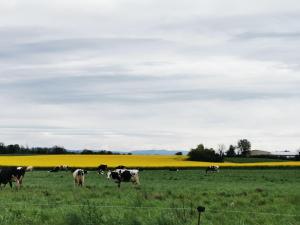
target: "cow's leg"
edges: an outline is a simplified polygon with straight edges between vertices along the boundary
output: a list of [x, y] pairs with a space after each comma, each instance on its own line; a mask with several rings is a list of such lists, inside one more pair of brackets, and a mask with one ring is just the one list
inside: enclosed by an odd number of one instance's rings
[[23, 176], [21, 176], [19, 180], [19, 186], [21, 189], [22, 184]]
[[134, 175], [131, 180], [132, 184], [137, 185], [141, 184], [139, 183], [139, 179], [137, 175]]
[[20, 188], [20, 182], [17, 178], [16, 180], [16, 189], [19, 190]]
[[140, 185], [139, 177], [136, 177], [136, 184], [139, 185]]
[[118, 181], [118, 188], [120, 188], [121, 182], [122, 181]]
[[12, 189], [12, 181], [9, 181], [9, 184]]

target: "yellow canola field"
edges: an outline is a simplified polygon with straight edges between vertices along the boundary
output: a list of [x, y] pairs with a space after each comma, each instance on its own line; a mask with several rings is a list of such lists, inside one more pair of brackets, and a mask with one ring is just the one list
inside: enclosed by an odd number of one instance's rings
[[221, 167], [259, 167], [268, 166], [272, 167], [285, 166], [295, 166], [300, 167], [300, 162], [295, 161], [275, 162], [242, 163], [228, 163], [230, 162], [218, 163], [203, 162], [187, 161], [185, 156], [176, 156], [168, 155], [170, 156], [154, 155], [34, 155], [32, 156], [0, 156], [0, 166], [23, 166], [46, 167], [52, 167], [62, 165], [67, 165], [70, 167], [96, 167], [101, 164], [105, 164], [111, 167], [115, 167], [121, 165], [131, 168], [153, 168], [176, 167], [180, 168], [205, 167], [212, 165], [218, 165]]

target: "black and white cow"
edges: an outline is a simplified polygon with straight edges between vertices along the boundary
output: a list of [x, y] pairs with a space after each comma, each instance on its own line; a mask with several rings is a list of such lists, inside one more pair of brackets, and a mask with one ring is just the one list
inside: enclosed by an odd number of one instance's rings
[[206, 173], [211, 172], [219, 172], [219, 166], [210, 166], [206, 168]]
[[108, 179], [112, 179], [115, 180], [118, 185], [119, 188], [122, 182], [131, 182], [138, 185], [140, 184], [139, 179], [138, 170], [134, 169], [117, 169], [113, 171], [108, 171], [107, 176]]
[[108, 166], [103, 164], [102, 164], [98, 166], [97, 169], [98, 174], [103, 175], [106, 170], [107, 170]]
[[12, 189], [12, 182], [16, 182], [16, 187], [19, 188], [22, 184], [23, 179], [25, 175], [26, 169], [25, 167], [9, 167], [5, 168], [1, 168], [0, 171], [0, 186], [2, 189], [2, 184], [4, 184], [4, 188], [8, 182], [9, 184]]

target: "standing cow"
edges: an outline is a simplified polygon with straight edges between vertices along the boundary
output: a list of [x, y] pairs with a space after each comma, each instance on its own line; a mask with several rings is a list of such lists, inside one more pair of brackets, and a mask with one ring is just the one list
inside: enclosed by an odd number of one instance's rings
[[112, 179], [115, 180], [118, 185], [119, 189], [120, 188], [121, 182], [131, 182], [138, 185], [140, 184], [139, 179], [138, 170], [134, 169], [117, 169], [113, 171], [108, 171], [107, 176], [108, 179]]
[[81, 186], [80, 187], [84, 186], [85, 174], [86, 172], [82, 169], [76, 169], [73, 173], [74, 183], [74, 187], [79, 186], [77, 187]]
[[2, 189], [2, 184], [4, 184], [4, 188], [8, 182], [10, 186], [12, 189], [12, 182], [16, 182], [16, 187], [19, 189], [22, 183], [22, 181], [25, 175], [26, 169], [27, 168], [21, 167], [9, 167], [5, 168], [1, 168], [0, 171], [0, 186]]

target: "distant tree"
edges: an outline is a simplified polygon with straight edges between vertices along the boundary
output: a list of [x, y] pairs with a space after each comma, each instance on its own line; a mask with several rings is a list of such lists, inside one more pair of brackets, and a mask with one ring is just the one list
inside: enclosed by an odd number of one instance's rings
[[83, 154], [94, 154], [95, 152], [91, 150], [85, 149], [80, 153]]
[[0, 143], [0, 154], [5, 154], [6, 148], [5, 144], [1, 142]]
[[294, 158], [296, 159], [294, 160], [300, 160], [300, 147], [297, 151], [297, 153]]
[[211, 147], [210, 149], [204, 148], [204, 146], [203, 144], [199, 144], [196, 149], [191, 149], [189, 153], [188, 154], [189, 159], [193, 161], [198, 161], [215, 162], [219, 162], [223, 161], [223, 157], [220, 154], [216, 153]]
[[53, 146], [51, 149], [51, 153], [54, 154], [63, 154], [67, 153], [66, 149], [63, 147], [57, 146]]
[[237, 149], [232, 145], [230, 145], [228, 150], [226, 152], [226, 156], [229, 157], [235, 157], [236, 155], [235, 149]]
[[238, 145], [237, 146], [240, 151], [240, 153], [242, 156], [246, 156], [250, 155], [251, 149], [251, 145], [250, 141], [249, 141], [246, 139], [242, 139], [238, 141]]
[[11, 154], [19, 153], [20, 151], [20, 146], [17, 144], [13, 144], [6, 146], [6, 153]]
[[226, 146], [223, 144], [219, 144], [218, 147], [218, 153], [222, 156], [224, 156], [225, 152], [224, 153]]
[[175, 155], [183, 155], [183, 153], [181, 152], [176, 152]]

